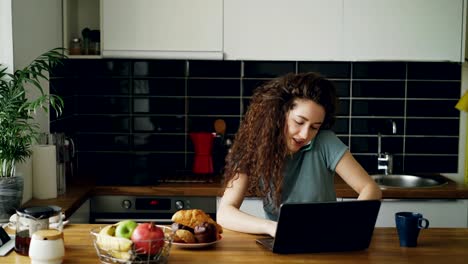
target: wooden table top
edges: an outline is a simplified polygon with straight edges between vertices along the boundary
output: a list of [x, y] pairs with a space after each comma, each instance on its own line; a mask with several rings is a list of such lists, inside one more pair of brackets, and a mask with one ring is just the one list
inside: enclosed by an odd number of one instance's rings
[[[204, 249], [191, 250], [183, 249], [173, 246], [171, 250], [169, 264], [186, 263], [300, 263], [328, 263], [332, 264], [339, 263], [380, 263], [422, 263], [426, 264], [437, 263], [468, 263], [468, 229], [462, 228], [431, 228], [421, 231], [418, 242], [418, 247], [412, 248], [403, 248], [399, 246], [396, 228], [376, 228], [370, 247], [366, 250], [351, 252], [281, 255], [273, 254], [254, 242], [260, 236], [241, 233], [225, 230], [222, 240], [213, 247]], [[63, 263], [99, 263], [89, 232], [94, 227], [100, 225], [78, 224], [71, 224], [64, 227], [65, 245], [65, 258]], [[30, 263], [30, 258], [19, 255], [12, 251], [5, 257], [0, 257], [0, 263], [8, 264], [12, 263], [21, 264]]]

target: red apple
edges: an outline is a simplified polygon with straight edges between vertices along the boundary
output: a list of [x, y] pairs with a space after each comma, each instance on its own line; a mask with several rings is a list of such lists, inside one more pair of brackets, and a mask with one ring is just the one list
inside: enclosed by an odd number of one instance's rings
[[151, 254], [149, 255], [157, 254], [164, 245], [164, 231], [153, 223], [141, 223], [136, 227], [131, 236], [131, 240], [134, 242], [136, 251], [139, 254]]

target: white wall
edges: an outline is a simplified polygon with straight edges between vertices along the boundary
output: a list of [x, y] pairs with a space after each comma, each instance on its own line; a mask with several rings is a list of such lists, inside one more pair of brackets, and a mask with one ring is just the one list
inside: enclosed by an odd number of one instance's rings
[[[58, 47], [62, 47], [62, 0], [13, 0], [12, 5], [13, 44], [13, 58], [15, 70], [21, 68], [27, 65], [38, 56], [48, 50]], [[41, 131], [45, 132], [49, 132], [49, 116], [46, 112], [39, 111], [35, 120], [40, 126]], [[49, 91], [48, 82], [44, 81], [40, 83], [47, 94]], [[35, 96], [36, 93], [32, 93], [28, 96]]]
[[13, 73], [13, 52], [12, 31], [12, 27], [11, 4], [11, 0], [0, 0], [0, 41], [0, 63], [8, 68], [8, 72]]
[[[35, 58], [44, 52], [53, 48], [62, 47], [62, 11], [61, 0], [0, 0], [0, 63], [7, 65], [11, 73], [15, 69], [22, 68], [27, 65]], [[25, 183], [23, 197], [23, 203], [27, 201], [31, 198], [32, 186], [32, 172], [31, 161], [29, 158], [26, 163], [17, 165], [17, 174], [25, 177]], [[34, 121], [39, 124], [41, 132], [49, 132], [49, 115], [40, 110]], [[49, 91], [49, 86], [47, 81], [42, 81], [41, 84], [45, 92]], [[34, 96], [33, 93], [28, 96]]]

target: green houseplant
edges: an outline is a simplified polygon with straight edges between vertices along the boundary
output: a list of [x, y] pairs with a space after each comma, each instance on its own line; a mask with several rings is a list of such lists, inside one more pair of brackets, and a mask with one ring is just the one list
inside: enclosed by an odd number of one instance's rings
[[[22, 69], [18, 69], [11, 74], [7, 72], [6, 66], [0, 64], [0, 221], [4, 220], [17, 208], [21, 205], [23, 186], [23, 178], [16, 176], [16, 164], [23, 161], [32, 154], [32, 146], [37, 139], [40, 133], [38, 124], [34, 122], [34, 117], [40, 108], [47, 112], [51, 106], [59, 116], [63, 107], [63, 100], [58, 96], [50, 94], [46, 94], [40, 84], [40, 80], [48, 80], [45, 74], [51, 71], [64, 57], [62, 48], [57, 48], [48, 51], [36, 58], [28, 65]], [[40, 93], [34, 98], [28, 98], [28, 92], [35, 89]]]

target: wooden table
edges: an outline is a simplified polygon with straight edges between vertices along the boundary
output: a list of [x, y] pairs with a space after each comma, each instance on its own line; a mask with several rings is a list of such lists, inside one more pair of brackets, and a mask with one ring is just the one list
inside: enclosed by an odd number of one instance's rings
[[[376, 228], [371, 245], [368, 250], [351, 252], [281, 255], [271, 253], [255, 243], [255, 238], [260, 236], [239, 233], [225, 230], [223, 238], [216, 246], [207, 249], [187, 250], [172, 247], [169, 263], [284, 263], [332, 263], [379, 263], [422, 263], [426, 264], [439, 263], [468, 263], [468, 229], [462, 228], [431, 228], [421, 231], [418, 247], [414, 248], [400, 248], [395, 228]], [[66, 255], [63, 263], [99, 263], [89, 232], [95, 225], [83, 224], [67, 225], [64, 230], [65, 238]], [[0, 257], [0, 263], [5, 264], [15, 263], [20, 264], [30, 263], [29, 258], [19, 255], [12, 251], [5, 257]]]

